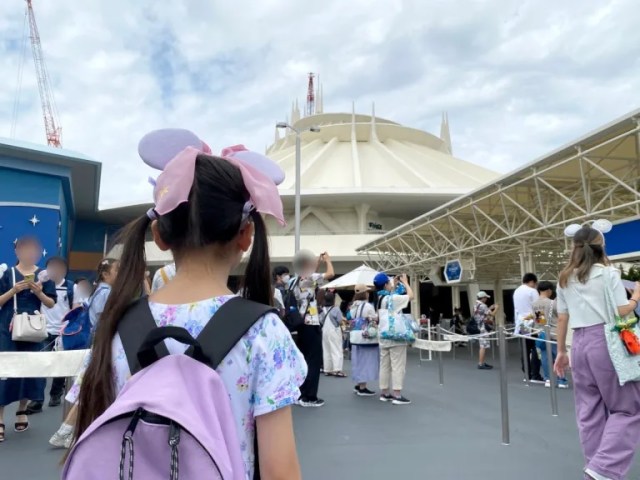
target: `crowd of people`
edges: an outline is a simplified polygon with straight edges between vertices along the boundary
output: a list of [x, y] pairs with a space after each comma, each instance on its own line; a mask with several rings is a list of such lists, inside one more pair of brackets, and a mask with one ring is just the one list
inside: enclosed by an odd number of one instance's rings
[[[405, 274], [394, 278], [379, 272], [371, 283], [352, 286], [352, 299], [342, 304], [334, 291], [321, 288], [336, 275], [330, 255], [301, 250], [294, 255], [292, 273], [285, 265], [270, 269], [268, 239], [263, 214], [283, 220], [278, 167], [263, 156], [236, 145], [215, 157], [205, 143], [181, 131], [158, 131], [141, 143], [140, 154], [146, 162], [163, 172], [154, 183], [154, 208], [122, 230], [122, 258], [101, 260], [93, 287], [85, 279], [67, 280], [67, 263], [61, 258], [48, 258], [45, 269], [39, 269], [41, 247], [36, 239], [24, 236], [15, 243], [17, 262], [0, 277], [0, 351], [33, 352], [60, 348], [60, 333], [69, 312], [80, 307], [87, 314], [91, 350], [66, 399], [74, 407], [50, 441], [54, 446], [72, 448], [63, 472], [64, 479], [80, 478], [77, 467], [93, 461], [100, 465], [118, 458], [122, 476], [126, 457], [133, 469], [133, 431], [153, 424], [166, 429], [172, 477], [177, 472], [181, 422], [175, 418], [207, 418], [217, 435], [188, 431], [197, 439], [185, 449], [225, 440], [219, 447], [234, 478], [300, 478], [291, 411], [293, 405], [312, 408], [325, 405], [318, 395], [320, 376], [345, 378], [344, 359], [345, 329], [351, 349], [351, 378], [354, 394], [402, 406], [412, 402], [403, 395], [408, 346], [414, 336], [402, 314], [415, 295]], [[630, 315], [640, 302], [640, 284], [628, 295], [606, 257], [603, 233], [588, 225], [574, 232], [572, 259], [560, 276], [559, 288], [528, 273], [513, 295], [516, 333], [527, 337], [522, 352], [522, 368], [531, 381], [549, 384], [553, 367], [560, 388], [569, 387], [565, 372], [568, 366], [567, 331], [573, 330], [572, 367], [580, 440], [586, 457], [585, 475], [594, 480], [624, 479], [640, 441], [640, 383], [621, 380], [610, 356], [604, 326], [611, 321], [605, 292], [611, 291], [619, 317]], [[183, 359], [208, 364], [206, 372], [189, 363], [189, 371], [205, 376], [207, 385], [221, 385], [228, 395], [212, 394], [211, 402], [185, 401], [187, 417], [163, 404], [162, 399], [189, 398], [190, 391], [145, 390], [145, 400], [132, 400], [137, 384], [153, 385], [154, 378], [173, 378]], [[31, 416], [43, 410], [46, 379], [0, 379], [0, 443], [5, 440], [4, 406], [19, 403], [13, 429], [19, 434], [29, 429]], [[468, 323], [458, 308], [453, 323], [456, 333], [477, 333], [480, 346], [478, 370], [490, 370], [486, 355], [499, 307], [481, 290]], [[46, 318], [46, 337], [39, 341], [22, 341], [12, 336], [14, 322], [21, 314]], [[149, 232], [160, 250], [170, 251], [176, 263], [160, 268], [150, 282], [143, 251]], [[129, 426], [115, 449], [100, 450], [112, 421], [125, 421]], [[53, 379], [49, 393], [49, 406], [61, 405], [65, 379]], [[246, 255], [245, 271], [239, 293], [229, 289], [230, 278]], [[554, 366], [547, 363], [547, 344], [539, 326], [552, 325]], [[164, 147], [185, 144], [174, 153], [156, 149], [154, 142]], [[251, 318], [229, 321], [230, 312], [243, 312]], [[132, 312], [141, 312], [138, 324], [129, 322]], [[230, 347], [218, 351], [208, 338]], [[146, 411], [154, 404], [163, 414]], [[204, 461], [199, 468], [215, 468]]]

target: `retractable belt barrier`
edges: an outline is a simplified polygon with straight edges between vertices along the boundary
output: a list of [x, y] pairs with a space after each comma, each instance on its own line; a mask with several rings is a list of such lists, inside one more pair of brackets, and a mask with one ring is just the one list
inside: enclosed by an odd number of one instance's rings
[[[455, 356], [455, 349], [452, 348], [454, 343], [467, 343], [472, 346], [474, 340], [497, 342], [498, 346], [500, 366], [500, 389], [502, 428], [502, 442], [505, 446], [510, 444], [510, 436], [508, 394], [507, 349], [509, 340], [517, 340], [523, 343], [526, 340], [543, 341], [547, 346], [545, 354], [549, 366], [551, 411], [553, 416], [558, 416], [557, 379], [553, 367], [554, 358], [553, 357], [552, 346], [557, 345], [557, 341], [551, 340], [551, 327], [547, 325], [541, 329], [533, 330], [526, 335], [516, 333], [514, 327], [507, 328], [499, 326], [496, 331], [474, 335], [462, 335], [445, 329], [440, 326], [420, 329], [422, 333], [428, 333], [430, 339], [417, 339], [413, 346], [422, 351], [437, 352], [438, 358], [440, 385], [444, 385], [444, 380], [442, 352], [453, 351]], [[545, 332], [545, 339], [533, 336], [541, 332]], [[528, 365], [525, 361], [525, 377], [528, 376]], [[525, 378], [526, 386], [530, 385], [527, 377]]]
[[83, 364], [85, 358], [90, 350], [75, 350], [73, 351], [39, 352], [0, 352], [0, 379], [17, 378], [42, 378], [73, 377], [78, 374]]

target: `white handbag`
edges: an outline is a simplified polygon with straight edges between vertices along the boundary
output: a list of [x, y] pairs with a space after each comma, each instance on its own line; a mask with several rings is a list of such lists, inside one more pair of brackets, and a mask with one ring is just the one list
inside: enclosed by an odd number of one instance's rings
[[[13, 298], [14, 312], [12, 323], [12, 340], [15, 342], [24, 342], [39, 343], [43, 341], [47, 338], [46, 319], [44, 315], [36, 312], [33, 316], [26, 313], [17, 313], [17, 294]], [[13, 285], [15, 286], [15, 269], [12, 268]]]

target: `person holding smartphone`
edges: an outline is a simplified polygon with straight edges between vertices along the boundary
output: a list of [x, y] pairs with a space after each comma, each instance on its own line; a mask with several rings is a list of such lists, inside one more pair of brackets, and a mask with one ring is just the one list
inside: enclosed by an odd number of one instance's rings
[[[15, 244], [15, 250], [18, 262], [15, 266], [5, 271], [0, 280], [0, 330], [0, 351], [9, 352], [36, 352], [41, 350], [44, 346], [43, 342], [13, 342], [11, 333], [12, 321], [14, 313], [14, 299], [17, 313], [26, 313], [32, 316], [37, 311], [42, 311], [42, 305], [50, 309], [55, 305], [57, 296], [55, 283], [51, 280], [40, 282], [36, 280], [40, 270], [37, 263], [40, 258], [42, 249], [39, 241], [33, 237], [24, 237], [17, 240]], [[5, 441], [4, 407], [15, 402], [19, 402], [19, 407], [17, 412], [13, 430], [19, 434], [29, 429], [29, 421], [27, 415], [27, 406], [30, 401], [43, 402], [46, 379], [28, 378], [11, 378], [9, 379], [0, 379], [0, 442]]]
[[[297, 276], [290, 280], [289, 286], [293, 291], [298, 303], [299, 310], [304, 319], [304, 324], [299, 331], [299, 347], [308, 366], [308, 373], [305, 381], [300, 388], [301, 396], [298, 404], [303, 407], [322, 407], [325, 402], [317, 397], [321, 369], [323, 360], [322, 333], [318, 308], [317, 291], [318, 287], [333, 278], [335, 274], [330, 256], [325, 252], [318, 257], [308, 250], [301, 250], [294, 256], [293, 265]], [[326, 273], [317, 273], [320, 263], [326, 263]]]
[[[394, 405], [407, 405], [412, 402], [402, 395], [406, 370], [407, 352], [408, 346], [407, 342], [379, 338], [380, 356], [380, 367], [379, 380], [381, 392], [380, 401], [385, 402], [390, 402]], [[396, 278], [395, 282], [385, 273], [378, 273], [373, 280], [378, 296], [378, 310], [389, 310], [389, 313], [398, 316], [406, 309], [414, 298], [414, 292], [410, 285], [406, 273]], [[397, 283], [402, 284], [405, 294], [396, 294]]]

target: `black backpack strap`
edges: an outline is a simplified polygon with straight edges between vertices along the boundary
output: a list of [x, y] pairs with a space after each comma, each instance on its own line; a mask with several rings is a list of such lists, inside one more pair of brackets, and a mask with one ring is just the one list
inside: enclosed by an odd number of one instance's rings
[[[198, 336], [197, 341], [201, 346], [204, 354], [210, 361], [210, 365], [215, 369], [231, 350], [257, 321], [268, 312], [278, 313], [274, 307], [254, 302], [240, 297], [234, 297], [223, 304], [217, 311]], [[192, 353], [192, 346], [187, 350], [188, 354]]]
[[[145, 296], [134, 302], [128, 309], [118, 324], [118, 332], [123, 345], [129, 366], [131, 375], [137, 373], [141, 368], [138, 358], [138, 351], [149, 333], [158, 327], [153, 317], [149, 306], [148, 297]], [[155, 347], [158, 359], [170, 354], [164, 342], [160, 342]]]
[[[197, 341], [201, 346], [205, 356], [209, 358], [211, 367], [216, 368], [233, 348], [247, 332], [261, 317], [270, 312], [278, 313], [274, 307], [254, 302], [240, 297], [235, 297], [224, 303], [217, 311], [198, 336]], [[256, 427], [254, 441], [254, 480], [260, 480], [258, 441], [258, 436]], [[186, 353], [192, 353], [193, 347], [189, 347]]]

